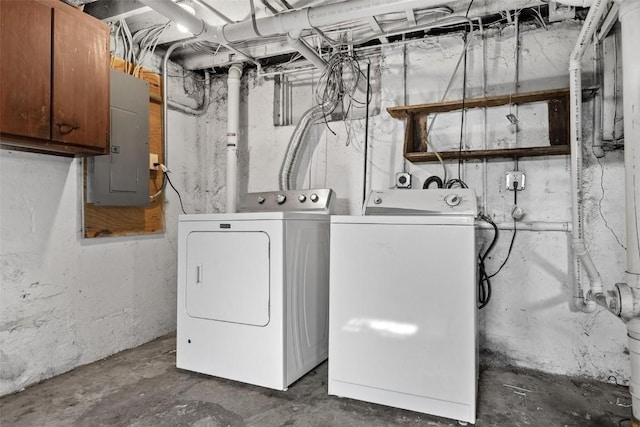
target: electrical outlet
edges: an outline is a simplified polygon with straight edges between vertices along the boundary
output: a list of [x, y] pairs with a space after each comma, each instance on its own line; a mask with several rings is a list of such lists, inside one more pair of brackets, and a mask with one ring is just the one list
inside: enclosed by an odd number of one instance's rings
[[506, 172], [506, 189], [513, 191], [517, 190], [521, 191], [525, 189], [525, 174], [522, 172], [516, 171]]
[[411, 188], [411, 173], [401, 172], [396, 174], [396, 187], [399, 188]]
[[158, 154], [156, 154], [150, 153], [150, 157], [149, 166], [150, 170], [158, 170], [159, 166], [159, 158]]

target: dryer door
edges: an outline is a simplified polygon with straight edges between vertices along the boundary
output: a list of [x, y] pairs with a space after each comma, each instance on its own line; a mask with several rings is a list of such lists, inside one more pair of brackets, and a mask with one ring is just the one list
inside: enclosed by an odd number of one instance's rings
[[243, 231], [207, 232], [191, 232], [187, 238], [186, 301], [186, 311], [189, 316], [213, 320], [259, 326], [266, 326], [269, 322], [269, 304], [270, 270], [269, 237], [265, 232]]

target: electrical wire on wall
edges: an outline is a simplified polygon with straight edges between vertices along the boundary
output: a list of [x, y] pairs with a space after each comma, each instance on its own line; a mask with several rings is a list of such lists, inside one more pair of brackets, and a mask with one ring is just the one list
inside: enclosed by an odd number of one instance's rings
[[126, 73], [136, 76], [139, 76], [140, 71], [145, 64], [153, 55], [156, 49], [160, 39], [165, 30], [170, 27], [170, 22], [151, 26], [140, 30], [133, 35], [124, 19], [120, 20], [111, 24], [111, 31], [114, 38], [114, 50], [118, 52], [118, 41], [122, 40], [123, 58], [127, 63]]
[[[491, 279], [500, 273], [509, 260], [514, 244], [517, 232], [516, 219], [514, 216], [513, 232], [506, 257], [496, 271], [491, 274], [487, 274], [485, 262], [488, 256], [496, 244], [499, 234], [497, 225], [486, 215], [480, 213], [479, 219], [488, 223], [492, 226], [494, 232], [492, 240], [487, 249], [478, 255], [478, 308], [482, 310], [490, 301], [492, 292], [491, 283]], [[517, 206], [517, 201], [518, 183], [514, 182], [513, 190], [514, 192], [514, 211]]]
[[[463, 147], [463, 140], [466, 134], [464, 125], [465, 125], [466, 106], [465, 106], [467, 87], [467, 57], [468, 49], [465, 47], [463, 54], [463, 73], [462, 96], [461, 121], [460, 130], [460, 135], [458, 157], [458, 180], [461, 180], [462, 153]], [[465, 25], [465, 31], [463, 37], [464, 45], [468, 46], [467, 38], [469, 37], [469, 31]], [[468, 20], [469, 11], [475, 0], [471, 0], [466, 11], [465, 16]], [[472, 23], [471, 28], [472, 30]]]
[[169, 172], [170, 172], [167, 167], [163, 164], [159, 164], [159, 166], [163, 173], [164, 178], [163, 187], [168, 183], [171, 187], [176, 193], [178, 197], [181, 209], [183, 214], [186, 214], [180, 192], [179, 192], [173, 184], [169, 176]]

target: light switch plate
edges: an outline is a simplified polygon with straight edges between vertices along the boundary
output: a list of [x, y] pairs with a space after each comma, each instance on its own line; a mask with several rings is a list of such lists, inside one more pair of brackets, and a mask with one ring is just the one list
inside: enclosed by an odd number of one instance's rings
[[[525, 189], [525, 174], [522, 172], [516, 171], [506, 172], [506, 189], [513, 191], [517, 190], [521, 191]], [[517, 182], [517, 187], [515, 186]]]

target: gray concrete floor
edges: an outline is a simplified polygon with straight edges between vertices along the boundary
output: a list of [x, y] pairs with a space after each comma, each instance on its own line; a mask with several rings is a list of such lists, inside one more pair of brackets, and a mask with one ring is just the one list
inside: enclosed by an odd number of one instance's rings
[[[40, 383], [22, 392], [0, 398], [0, 423], [1, 427], [16, 426], [306, 426], [457, 426], [457, 422], [413, 412], [327, 395], [327, 362], [322, 364], [290, 387], [286, 393], [175, 369], [175, 336], [166, 336], [152, 342]], [[630, 398], [627, 388], [610, 384], [517, 369], [486, 368], [481, 371], [479, 386], [479, 405], [477, 426], [629, 426]]]

